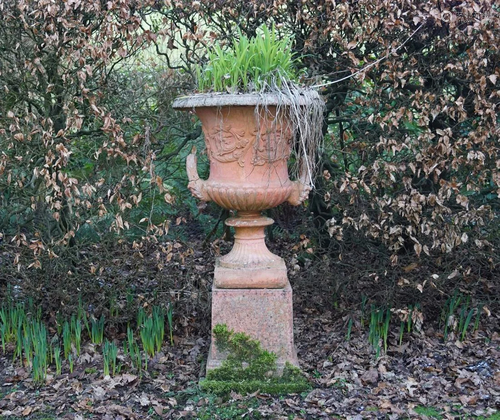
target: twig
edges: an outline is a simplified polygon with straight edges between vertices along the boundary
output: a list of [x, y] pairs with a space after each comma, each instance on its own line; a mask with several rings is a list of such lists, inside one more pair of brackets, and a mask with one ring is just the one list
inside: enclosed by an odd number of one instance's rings
[[311, 86], [311, 88], [316, 88], [323, 87], [342, 82], [355, 76], [365, 71], [379, 63], [387, 58], [392, 54], [396, 52], [404, 46], [417, 32], [421, 29], [425, 22], [423, 22], [402, 44], [397, 47], [398, 48], [393, 49], [384, 56], [373, 62], [352, 74], [339, 79], [321, 84]]

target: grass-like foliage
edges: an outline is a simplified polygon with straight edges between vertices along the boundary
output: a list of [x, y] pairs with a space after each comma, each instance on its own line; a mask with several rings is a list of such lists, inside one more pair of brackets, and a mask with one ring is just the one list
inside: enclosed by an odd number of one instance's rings
[[98, 345], [103, 343], [104, 336], [104, 332], [105, 318], [103, 314], [99, 319], [95, 318], [92, 318], [91, 323], [90, 335], [92, 343], [94, 344], [98, 344]]
[[94, 344], [102, 349], [104, 376], [114, 376], [121, 371], [122, 365], [118, 362], [129, 356], [130, 367], [140, 374], [147, 369], [148, 356], [152, 357], [162, 349], [165, 331], [165, 315], [167, 316], [171, 339], [173, 344], [173, 306], [169, 305], [166, 312], [157, 305], [152, 308], [151, 314], [147, 314], [142, 307], [138, 314], [138, 328], [144, 351], [143, 353], [136, 342], [133, 329], [129, 326], [127, 330], [127, 340], [123, 345], [123, 357], [119, 357], [119, 349], [115, 341], [104, 340], [105, 318], [103, 314], [99, 319], [93, 316], [89, 318], [82, 308], [77, 314], [71, 316], [70, 320], [59, 317], [54, 335], [50, 336], [50, 330], [42, 321], [41, 312], [35, 312], [30, 305], [27, 310], [24, 303], [16, 303], [9, 301], [0, 306], [0, 334], [1, 348], [4, 354], [12, 351], [13, 362], [31, 369], [34, 383], [38, 385], [43, 384], [46, 380], [48, 371], [55, 372], [58, 376], [62, 373], [64, 364], [69, 368], [69, 373], [73, 372], [75, 362], [81, 351], [82, 337], [82, 329], [85, 324], [88, 338]]
[[309, 389], [310, 385], [299, 369], [287, 363], [282, 372], [278, 372], [277, 357], [275, 353], [264, 350], [258, 341], [252, 339], [244, 333], [236, 333], [228, 329], [226, 325], [217, 325], [214, 329], [215, 344], [220, 351], [227, 353], [227, 357], [219, 368], [208, 371], [206, 379], [199, 383], [203, 390], [219, 394], [228, 394], [231, 390], [243, 394], [257, 391], [274, 394], [282, 394], [300, 392]]
[[152, 357], [161, 350], [164, 338], [165, 316], [163, 309], [157, 306], [154, 306], [151, 315], [147, 316], [143, 308], [139, 310], [137, 323], [140, 330], [140, 335], [144, 350], [148, 355]]
[[[129, 326], [127, 329], [127, 341], [124, 345], [124, 355], [128, 354], [130, 361], [131, 367], [135, 369], [140, 375], [143, 367], [143, 361], [140, 350], [138, 345], [135, 341], [133, 330]], [[147, 365], [147, 352], [145, 355], [145, 362]]]
[[459, 340], [464, 341], [470, 326], [474, 333], [479, 327], [480, 318], [482, 309], [482, 305], [473, 306], [471, 302], [470, 295], [466, 297], [456, 291], [446, 302], [441, 315], [441, 320], [444, 321], [444, 340], [448, 339], [450, 333], [454, 332]]
[[115, 375], [117, 370], [117, 361], [118, 349], [115, 343], [106, 340], [103, 347], [103, 364], [104, 376]]
[[387, 352], [388, 337], [391, 314], [390, 308], [386, 308], [378, 309], [372, 306], [371, 311], [369, 329], [369, 342], [373, 347], [376, 353], [376, 357], [379, 358], [381, 351], [381, 341], [383, 344], [384, 352]]
[[197, 68], [198, 89], [202, 92], [258, 92], [265, 91], [270, 87], [281, 87], [283, 81], [296, 81], [298, 76], [295, 64], [296, 59], [291, 49], [292, 40], [289, 36], [279, 37], [274, 26], [270, 29], [264, 25], [259, 28], [255, 37], [249, 38], [240, 31], [237, 37], [229, 48], [224, 48], [220, 43], [216, 43], [208, 52], [208, 62], [204, 65]]

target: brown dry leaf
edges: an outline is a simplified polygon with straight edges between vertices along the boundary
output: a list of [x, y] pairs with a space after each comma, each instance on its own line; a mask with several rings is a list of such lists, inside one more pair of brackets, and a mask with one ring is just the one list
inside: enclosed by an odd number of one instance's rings
[[12, 401], [17, 401], [24, 397], [25, 393], [24, 391], [15, 391], [5, 396], [4, 398], [8, 399]]
[[472, 373], [462, 369], [458, 371], [459, 375], [459, 376], [455, 381], [455, 385], [457, 388], [461, 388], [462, 385], [470, 380], [473, 374]]
[[151, 403], [149, 398], [147, 394], [143, 392], [139, 398], [139, 402], [141, 406], [145, 407], [150, 405]]
[[401, 414], [405, 413], [391, 402], [392, 401], [386, 400], [381, 400], [383, 401], [379, 402], [379, 407], [382, 409], [389, 410], [393, 413], [397, 414]]
[[95, 386], [97, 387], [94, 387], [94, 396], [96, 400], [102, 400], [104, 399], [106, 394], [106, 390], [103, 388], [99, 386]]
[[402, 268], [404, 272], [408, 273], [409, 272], [417, 268], [420, 265], [416, 262], [414, 263], [412, 263]]
[[27, 416], [31, 414], [33, 410], [33, 408], [29, 406], [27, 407], [22, 411], [22, 415], [25, 416]]
[[82, 410], [92, 412], [93, 410], [93, 400], [90, 398], [85, 398], [81, 400], [76, 404], [76, 407]]
[[404, 344], [392, 347], [393, 350], [399, 353], [403, 354], [409, 350], [409, 342], [404, 343]]
[[83, 391], [83, 387], [81, 382], [77, 380], [74, 380], [71, 385], [71, 387], [75, 393], [79, 394]]
[[407, 389], [410, 396], [410, 397], [414, 397], [414, 392], [417, 390], [415, 389], [418, 385], [418, 382], [412, 377], [408, 377], [406, 381], [405, 380], [405, 385]]
[[386, 382], [380, 382], [376, 385], [378, 386], [372, 390], [372, 394], [374, 395], [378, 395], [378, 394], [388, 388], [388, 383]]
[[497, 371], [494, 376], [494, 380], [496, 385], [499, 386], [500, 386], [500, 371]]
[[134, 419], [138, 417], [132, 412], [132, 410], [128, 407], [126, 407], [115, 404], [111, 404], [109, 405], [101, 406], [95, 409], [94, 412], [100, 414], [118, 414], [128, 419]]
[[129, 385], [137, 381], [138, 377], [137, 375], [129, 374], [130, 373], [126, 373], [117, 378], [119, 381], [120, 385]]
[[378, 383], [379, 373], [377, 369], [371, 369], [367, 371], [360, 377], [360, 378], [363, 383], [368, 384], [374, 384]]
[[465, 406], [467, 406], [469, 404], [470, 398], [469, 396], [465, 395], [461, 395], [458, 397], [461, 403]]
[[240, 401], [244, 399], [243, 396], [238, 393], [237, 393], [233, 391], [231, 391], [230, 395], [232, 400], [236, 401]]
[[[92, 356], [87, 352], [83, 353], [82, 353], [79, 358], [79, 362], [84, 363], [91, 363], [92, 359]], [[95, 353], [95, 349], [92, 347], [93, 348], [89, 350], [93, 352], [94, 353]]]
[[476, 405], [479, 397], [477, 395], [473, 395], [469, 397], [468, 405], [470, 406], [472, 405]]

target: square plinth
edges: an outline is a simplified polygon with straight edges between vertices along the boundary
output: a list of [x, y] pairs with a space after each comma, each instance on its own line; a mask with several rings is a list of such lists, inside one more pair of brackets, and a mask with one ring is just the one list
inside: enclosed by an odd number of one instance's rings
[[[293, 332], [293, 319], [292, 290], [288, 281], [286, 287], [282, 289], [223, 289], [212, 286], [212, 329], [219, 324], [225, 324], [231, 331], [242, 332], [259, 341], [263, 349], [274, 352], [278, 357], [278, 369], [282, 369], [286, 361], [298, 367], [298, 361], [294, 345]], [[212, 340], [207, 365], [207, 370], [219, 367], [224, 359], [224, 354], [218, 351], [212, 335]]]
[[275, 267], [267, 267], [263, 268], [257, 267], [252, 267], [230, 268], [221, 266], [218, 259], [215, 266], [214, 279], [214, 286], [221, 289], [242, 289], [246, 288], [257, 289], [282, 289], [288, 285], [287, 270], [283, 260], [279, 261]]

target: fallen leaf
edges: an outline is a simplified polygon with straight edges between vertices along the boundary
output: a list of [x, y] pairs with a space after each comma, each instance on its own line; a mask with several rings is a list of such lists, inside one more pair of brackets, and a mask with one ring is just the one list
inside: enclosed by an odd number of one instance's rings
[[419, 266], [419, 264], [415, 262], [416, 263], [412, 263], [402, 268], [404, 272], [408, 273], [409, 272], [415, 269]]
[[494, 380], [497, 386], [500, 386], [500, 371], [497, 371], [494, 376]]
[[122, 375], [121, 376], [119, 379], [120, 384], [124, 385], [133, 383], [134, 382], [138, 379], [138, 376], [131, 374], [126, 373]]
[[106, 394], [106, 390], [103, 388], [99, 386], [95, 386], [97, 387], [94, 387], [94, 395], [97, 400], [103, 400]]
[[396, 414], [403, 414], [403, 410], [399, 409], [397, 406], [393, 405], [391, 401], [387, 400], [383, 400], [379, 403], [379, 407], [382, 409], [390, 410], [392, 412]]
[[141, 406], [145, 407], [150, 405], [150, 401], [148, 396], [143, 392], [139, 398], [139, 402]]
[[74, 380], [71, 385], [71, 387], [75, 392], [75, 393], [79, 394], [83, 391], [83, 387], [81, 382], [77, 380]]
[[375, 369], [371, 369], [367, 371], [360, 377], [360, 380], [366, 384], [374, 384], [378, 382], [379, 372]]
[[461, 395], [458, 397], [461, 403], [465, 406], [467, 406], [469, 402], [469, 397], [465, 395]]
[[408, 377], [407, 382], [406, 380], [405, 385], [407, 389], [410, 396], [410, 397], [414, 397], [414, 392], [417, 390], [415, 389], [418, 385], [418, 382], [413, 378], [412, 377]]
[[231, 396], [231, 399], [235, 400], [233, 401], [238, 401], [243, 400], [243, 396], [233, 391], [231, 391], [230, 396]]

